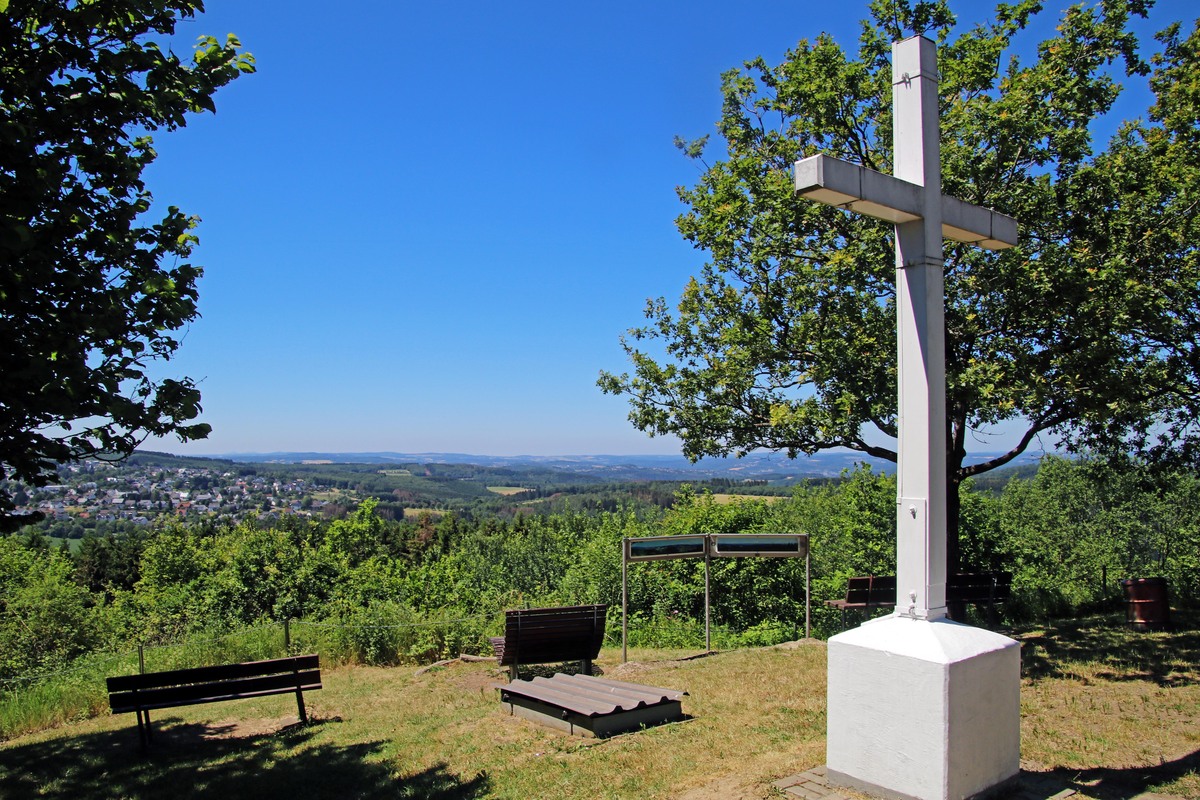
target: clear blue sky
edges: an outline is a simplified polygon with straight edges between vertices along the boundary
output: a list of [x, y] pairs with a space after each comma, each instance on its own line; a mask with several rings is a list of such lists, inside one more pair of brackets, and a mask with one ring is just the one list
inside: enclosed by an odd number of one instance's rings
[[[719, 74], [759, 54], [775, 65], [797, 41], [827, 31], [853, 51], [866, 3], [775, 2], [459, 2], [207, 0], [208, 13], [180, 27], [185, 48], [200, 34], [235, 32], [257, 59], [258, 70], [216, 94], [217, 114], [194, 118], [185, 130], [155, 137], [159, 158], [146, 177], [156, 199], [202, 217], [195, 262], [204, 265], [199, 318], [165, 373], [199, 380], [211, 438], [184, 446], [170, 439], [145, 446], [193, 454], [287, 451], [447, 451], [493, 454], [678, 453], [676, 440], [649, 438], [629, 425], [625, 400], [601, 394], [594, 384], [600, 370], [626, 371], [618, 335], [640, 322], [647, 297], [674, 298], [705, 260], [675, 232], [676, 186], [695, 182], [697, 169], [672, 146], [674, 135], [692, 138], [712, 132], [720, 111]], [[1150, 24], [1196, 17], [1189, 2], [1161, 2]], [[964, 24], [987, 17], [991, 4], [961, 1], [954, 6]]]

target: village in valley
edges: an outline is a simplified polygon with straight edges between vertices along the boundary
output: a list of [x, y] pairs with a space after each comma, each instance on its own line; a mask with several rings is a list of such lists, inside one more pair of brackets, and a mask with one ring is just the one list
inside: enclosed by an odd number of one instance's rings
[[139, 525], [149, 524], [162, 517], [240, 519], [262, 515], [320, 515], [328, 505], [329, 487], [296, 478], [256, 475], [252, 469], [230, 469], [223, 462], [211, 468], [191, 466], [120, 465], [92, 462], [62, 466], [59, 483], [37, 488], [21, 487], [13, 493], [20, 513], [42, 512], [46, 519], [60, 521], [127, 522]]

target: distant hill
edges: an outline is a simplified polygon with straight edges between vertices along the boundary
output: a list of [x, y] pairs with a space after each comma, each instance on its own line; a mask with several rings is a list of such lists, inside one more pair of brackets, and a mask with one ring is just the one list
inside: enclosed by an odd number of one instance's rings
[[[206, 457], [212, 461], [270, 464], [445, 464], [468, 465], [497, 469], [534, 469], [572, 474], [578, 478], [586, 477], [601, 481], [659, 480], [690, 480], [720, 478], [793, 482], [806, 478], [835, 477], [861, 463], [868, 463], [876, 472], [891, 473], [896, 469], [893, 463], [846, 450], [790, 459], [782, 453], [753, 453], [741, 458], [706, 458], [694, 463], [679, 455], [619, 455], [499, 456], [458, 453], [418, 453], [372, 452], [364, 453], [310, 452], [237, 453]], [[1011, 462], [1011, 466], [1037, 464], [1041, 453], [1026, 454]], [[981, 461], [998, 454], [976, 453], [971, 455], [971, 461]]]
[[[337, 516], [370, 497], [377, 502], [378, 513], [389, 519], [414, 518], [427, 511], [467, 515], [608, 511], [620, 508], [664, 509], [672, 506], [682, 483], [716, 493], [786, 496], [797, 483], [832, 481], [865, 459], [852, 452], [825, 453], [809, 458], [789, 459], [777, 453], [755, 453], [741, 459], [705, 459], [695, 464], [675, 455], [496, 456], [444, 453], [346, 453], [296, 452], [199, 457], [140, 451], [118, 464], [68, 464], [60, 473], [60, 485], [29, 491], [26, 511], [39, 510], [48, 515], [46, 534], [76, 539], [121, 526], [147, 525], [162, 515], [238, 521], [268, 515]], [[1030, 456], [975, 479], [975, 490], [999, 495], [1012, 478], [1035, 475], [1038, 458]], [[895, 465], [875, 460], [870, 466], [879, 473], [891, 473]]]

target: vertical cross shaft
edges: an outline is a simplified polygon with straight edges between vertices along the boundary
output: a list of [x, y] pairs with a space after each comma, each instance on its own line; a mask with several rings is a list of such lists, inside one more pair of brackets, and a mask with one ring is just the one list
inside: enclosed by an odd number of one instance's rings
[[1020, 773], [1020, 654], [1017, 642], [982, 629], [946, 623], [947, 549], [947, 434], [942, 237], [997, 250], [1018, 244], [1016, 220], [940, 193], [938, 85], [935, 44], [921, 37], [893, 44], [894, 175], [887, 175], [821, 154], [796, 162], [796, 192], [811, 199], [895, 224], [898, 397], [897, 613], [832, 637], [828, 644], [827, 778], [835, 785], [855, 787], [872, 795], [957, 800], [991, 792]]
[[920, 187], [921, 219], [896, 224], [898, 407], [897, 612], [935, 620], [946, 614], [946, 441], [942, 215], [936, 45], [921, 36], [893, 44], [894, 176]]
[[889, 176], [823, 154], [796, 162], [796, 190], [804, 197], [895, 223], [896, 239], [898, 411], [897, 613], [933, 621], [946, 616], [947, 550], [947, 443], [943, 274], [943, 237], [997, 251], [1017, 245], [1017, 222], [1009, 216], [941, 194], [936, 44], [921, 36], [893, 44], [894, 176]]

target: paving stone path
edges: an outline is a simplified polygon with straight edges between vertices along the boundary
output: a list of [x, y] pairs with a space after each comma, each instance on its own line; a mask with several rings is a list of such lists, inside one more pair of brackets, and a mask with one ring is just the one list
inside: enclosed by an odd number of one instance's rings
[[[996, 800], [1064, 800], [1069, 797], [1078, 800], [1090, 800], [1094, 796], [1065, 785], [1061, 777], [1022, 770], [1018, 779], [1011, 791], [998, 796]], [[855, 800], [863, 796], [849, 790], [830, 785], [826, 778], [826, 768], [822, 766], [774, 781], [773, 786], [788, 797], [798, 797], [807, 800]], [[1126, 796], [1130, 800], [1187, 800], [1180, 796], [1151, 793]]]

